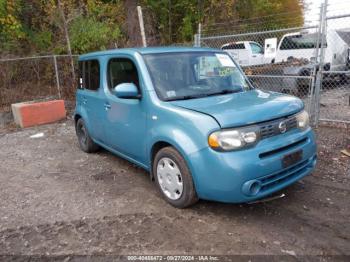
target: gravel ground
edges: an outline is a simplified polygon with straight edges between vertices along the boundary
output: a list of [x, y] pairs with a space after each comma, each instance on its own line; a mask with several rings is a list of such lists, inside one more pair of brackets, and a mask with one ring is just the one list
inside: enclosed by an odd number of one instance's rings
[[[201, 201], [191, 209], [177, 210], [164, 202], [145, 171], [103, 150], [96, 154], [85, 154], [78, 148], [72, 121], [22, 130], [0, 131], [0, 200], [0, 255], [85, 255], [176, 254], [245, 254], [252, 255], [261, 254], [288, 255], [350, 255], [350, 158], [342, 155], [339, 151], [345, 147], [345, 140], [350, 137], [349, 129], [320, 128], [317, 132], [319, 149], [319, 163], [315, 172], [301, 181], [284, 190], [285, 197], [270, 202], [239, 205]], [[29, 136], [43, 131], [44, 137], [34, 139]]]
[[332, 119], [350, 122], [350, 82], [349, 84], [336, 88], [321, 92], [320, 99], [320, 119]]

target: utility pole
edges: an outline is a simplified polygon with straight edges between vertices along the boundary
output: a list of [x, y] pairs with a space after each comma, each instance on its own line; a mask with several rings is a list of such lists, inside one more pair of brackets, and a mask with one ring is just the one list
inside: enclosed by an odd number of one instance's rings
[[142, 42], [143, 47], [147, 47], [146, 37], [145, 32], [143, 16], [142, 10], [141, 6], [137, 6], [137, 10], [139, 23], [140, 29], [141, 34]]

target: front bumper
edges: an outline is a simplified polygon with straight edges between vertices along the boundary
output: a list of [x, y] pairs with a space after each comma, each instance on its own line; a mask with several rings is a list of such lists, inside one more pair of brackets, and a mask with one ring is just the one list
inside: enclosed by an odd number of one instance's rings
[[[247, 202], [262, 198], [271, 194], [297, 181], [303, 177], [311, 173], [316, 164], [316, 145], [313, 130], [309, 129], [302, 131], [295, 129], [283, 134], [268, 138], [261, 141], [253, 148], [238, 151], [228, 152], [217, 152], [208, 147], [190, 155], [189, 158], [189, 163], [198, 196], [203, 199], [234, 203]], [[303, 153], [302, 159], [297, 163], [286, 168], [282, 168], [282, 158], [287, 154], [300, 150], [301, 149]], [[246, 188], [252, 186], [252, 191], [250, 191]], [[255, 193], [255, 186], [259, 187]]]

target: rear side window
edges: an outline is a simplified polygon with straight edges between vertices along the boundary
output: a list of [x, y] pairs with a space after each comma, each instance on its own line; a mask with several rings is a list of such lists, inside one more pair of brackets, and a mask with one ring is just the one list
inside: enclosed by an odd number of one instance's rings
[[80, 61], [79, 64], [79, 88], [84, 89], [86, 89], [94, 91], [98, 90], [98, 89], [100, 85], [100, 66], [98, 60], [88, 60], [84, 61]]
[[245, 49], [244, 43], [234, 44], [236, 43], [230, 43], [232, 44], [224, 45], [222, 48], [222, 50], [239, 49]]

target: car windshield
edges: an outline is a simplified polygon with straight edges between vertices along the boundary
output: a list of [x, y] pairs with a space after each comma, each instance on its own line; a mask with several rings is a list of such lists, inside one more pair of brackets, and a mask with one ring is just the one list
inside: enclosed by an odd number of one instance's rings
[[177, 52], [175, 53], [147, 54], [143, 55], [145, 62], [147, 66], [157, 94], [159, 98], [166, 101], [190, 99], [239, 92], [250, 89], [251, 87], [244, 76], [228, 54], [217, 52]]

